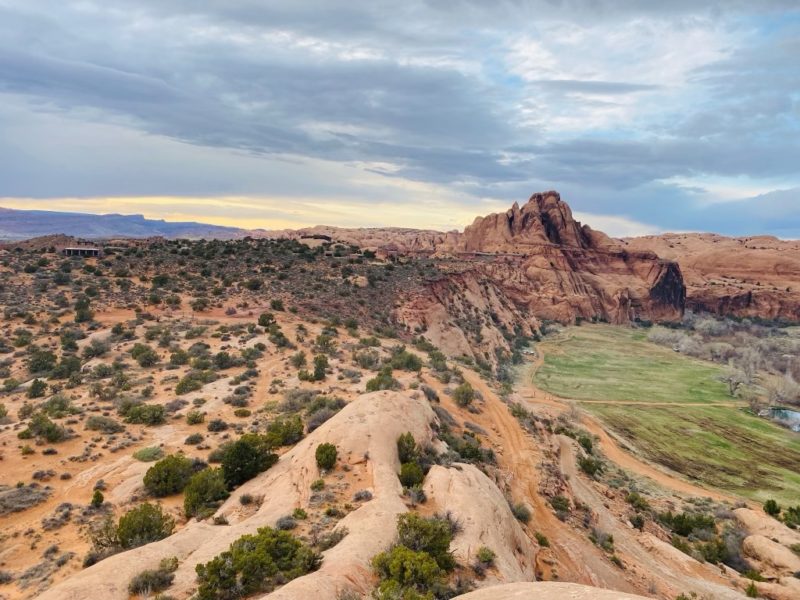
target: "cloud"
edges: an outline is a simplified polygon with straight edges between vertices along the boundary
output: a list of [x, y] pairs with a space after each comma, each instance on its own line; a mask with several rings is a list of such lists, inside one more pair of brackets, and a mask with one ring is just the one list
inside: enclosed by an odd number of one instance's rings
[[[372, 206], [400, 224], [418, 220], [435, 196], [458, 215], [524, 198], [537, 189], [555, 188], [583, 212], [610, 220], [608, 226], [738, 230], [742, 224], [779, 230], [780, 220], [747, 222], [704, 212], [716, 190], [730, 189], [743, 180], [759, 191], [799, 187], [800, 72], [795, 63], [800, 50], [800, 13], [795, 2], [774, 0], [755, 4], [742, 1], [644, 3], [627, 0], [498, 1], [463, 0], [353, 3], [340, 0], [195, 2], [190, 0], [123, 0], [116, 2], [0, 1], [0, 196], [24, 198], [248, 198], [269, 204], [269, 198], [300, 198], [320, 206]], [[426, 220], [447, 226], [446, 212], [438, 212]], [[793, 195], [775, 209], [790, 211], [797, 198]]]

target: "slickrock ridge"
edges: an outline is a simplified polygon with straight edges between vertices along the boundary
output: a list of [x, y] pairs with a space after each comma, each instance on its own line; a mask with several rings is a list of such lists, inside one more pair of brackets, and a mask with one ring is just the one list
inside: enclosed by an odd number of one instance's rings
[[[168, 538], [107, 558], [42, 593], [41, 600], [129, 599], [128, 583], [133, 576], [147, 568], [155, 568], [161, 559], [176, 555], [182, 561], [170, 593], [185, 597], [195, 584], [195, 565], [209, 561], [242, 535], [254, 533], [259, 527], [272, 526], [277, 519], [298, 507], [309, 508], [309, 485], [318, 475], [314, 452], [317, 445], [323, 441], [334, 443], [353, 472], [363, 476], [375, 497], [346, 516], [341, 522], [350, 532], [341, 543], [329, 550], [320, 569], [290, 582], [266, 597], [295, 599], [314, 597], [333, 600], [340, 590], [353, 587], [365, 592], [372, 586], [370, 559], [390, 545], [396, 534], [395, 524], [397, 515], [408, 510], [402, 499], [402, 488], [396, 474], [399, 469], [395, 439], [408, 430], [422, 443], [427, 443], [431, 436], [430, 423], [434, 422], [434, 414], [427, 402], [396, 392], [381, 391], [359, 397], [287, 452], [274, 467], [238, 488], [218, 511], [230, 524], [224, 527], [193, 521]], [[242, 517], [240, 497], [244, 494], [263, 495], [266, 499], [254, 514]]]
[[611, 590], [606, 590], [593, 587], [570, 583], [546, 582], [536, 583], [514, 583], [484, 588], [456, 597], [456, 600], [643, 600], [644, 597]]

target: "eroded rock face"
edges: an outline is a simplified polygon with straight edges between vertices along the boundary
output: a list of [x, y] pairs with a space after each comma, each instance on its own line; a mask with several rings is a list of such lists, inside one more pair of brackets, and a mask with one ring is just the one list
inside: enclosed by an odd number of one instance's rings
[[687, 308], [695, 311], [742, 317], [783, 318], [800, 322], [800, 242], [782, 240], [769, 236], [731, 238], [714, 234], [691, 234], [687, 233], [640, 237], [621, 240], [625, 248], [636, 251], [650, 250], [665, 258], [677, 261], [685, 278], [687, 289]]
[[569, 207], [555, 191], [534, 195], [522, 208], [516, 204], [508, 211], [477, 218], [460, 236], [451, 236], [436, 248], [436, 255], [461, 262], [461, 268], [455, 266], [452, 273], [415, 294], [398, 312], [399, 320], [410, 328], [426, 332], [425, 336], [451, 354], [465, 354], [494, 363], [496, 352], [510, 350], [506, 340], [515, 333], [526, 335], [537, 327], [539, 318], [568, 323], [580, 318], [622, 323], [638, 320], [676, 320], [682, 316], [686, 291], [678, 263], [661, 259], [652, 251], [630, 251], [607, 236], [575, 221]]
[[614, 245], [610, 238], [601, 232], [596, 232], [574, 220], [570, 208], [555, 191], [534, 194], [522, 208], [516, 202], [508, 211], [477, 218], [462, 233], [458, 249], [469, 252], [509, 253], [534, 254], [543, 245], [590, 249], [609, 247]]

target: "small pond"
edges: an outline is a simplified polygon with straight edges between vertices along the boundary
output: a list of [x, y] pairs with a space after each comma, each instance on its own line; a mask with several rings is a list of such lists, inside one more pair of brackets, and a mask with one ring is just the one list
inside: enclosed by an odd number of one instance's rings
[[800, 432], [800, 411], [783, 408], [769, 408], [769, 414], [770, 418], [788, 427], [794, 431]]

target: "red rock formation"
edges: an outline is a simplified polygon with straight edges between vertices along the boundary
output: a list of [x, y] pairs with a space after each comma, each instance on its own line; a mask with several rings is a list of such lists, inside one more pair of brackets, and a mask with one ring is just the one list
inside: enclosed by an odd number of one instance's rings
[[613, 241], [601, 232], [596, 232], [574, 220], [569, 206], [561, 200], [558, 192], [551, 191], [534, 194], [521, 209], [516, 202], [506, 213], [498, 213], [476, 218], [472, 225], [466, 228], [460, 239], [459, 249], [467, 252], [514, 253], [530, 254], [536, 253], [541, 246], [557, 246], [588, 249], [595, 249], [614, 246]]
[[687, 288], [687, 308], [695, 311], [742, 317], [781, 318], [800, 322], [800, 241], [785, 241], [769, 236], [731, 238], [714, 234], [688, 234], [667, 234], [620, 240], [626, 248], [637, 251], [648, 249], [656, 252], [661, 256], [678, 262], [685, 277]]
[[561, 200], [556, 191], [534, 195], [522, 208], [516, 204], [506, 212], [477, 218], [461, 235], [436, 248], [437, 256], [461, 259], [462, 269], [430, 285], [421, 293], [416, 294], [398, 313], [400, 320], [412, 328], [425, 331], [430, 339], [451, 354], [468, 354], [493, 363], [498, 350], [509, 351], [508, 339], [516, 332], [527, 335], [540, 318], [570, 323], [579, 318], [625, 323], [635, 320], [675, 320], [681, 318], [685, 300], [685, 288], [678, 263], [660, 259], [653, 251], [629, 251], [607, 236], [575, 221], [568, 205]]

